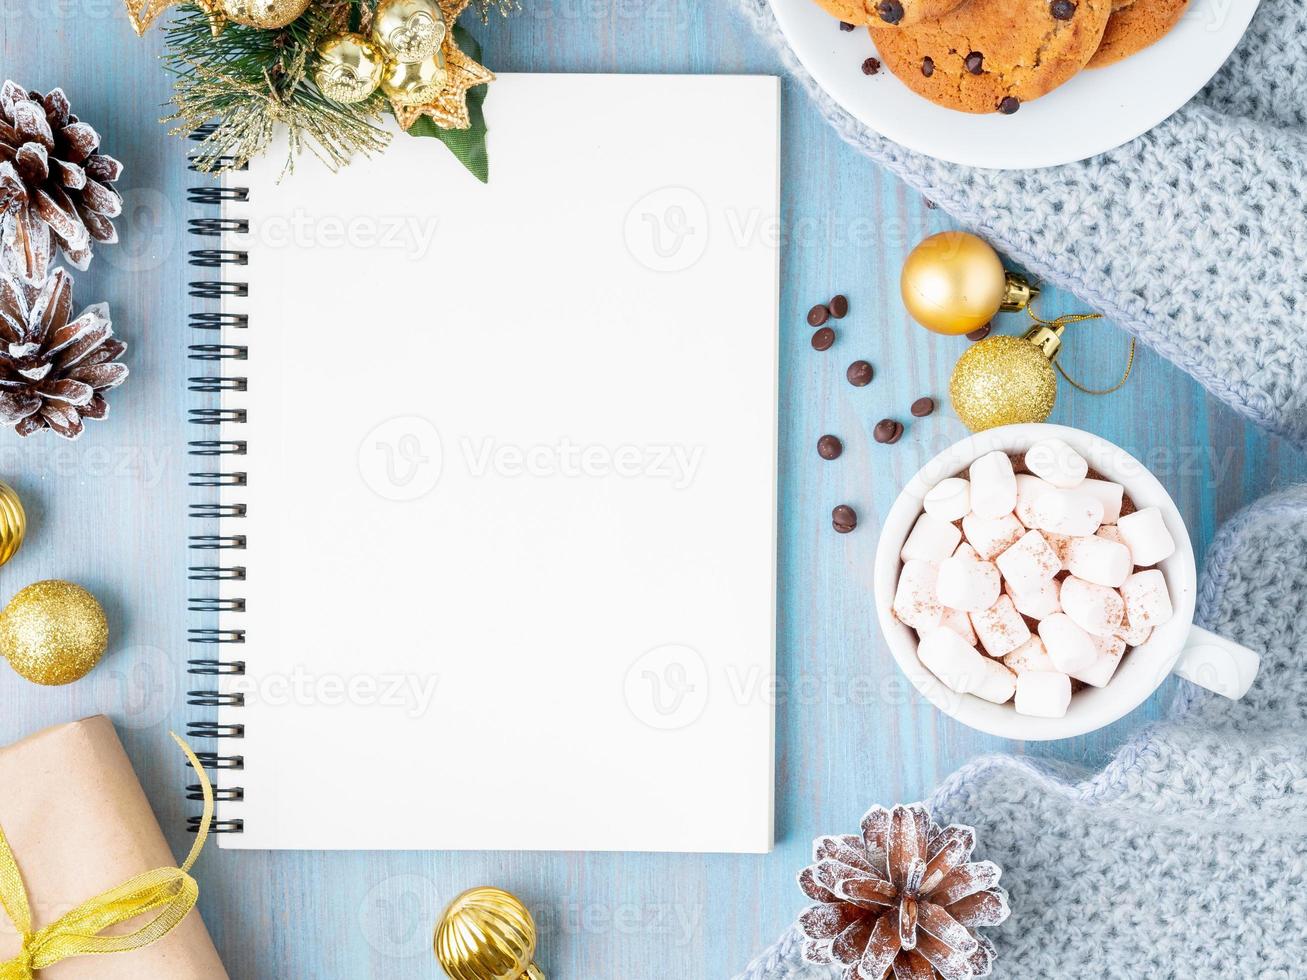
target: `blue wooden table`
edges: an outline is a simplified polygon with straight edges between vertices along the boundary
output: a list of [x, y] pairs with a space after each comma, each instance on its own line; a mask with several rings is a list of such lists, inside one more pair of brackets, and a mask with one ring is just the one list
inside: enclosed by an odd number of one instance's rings
[[[1165, 706], [1175, 680], [1132, 716], [1092, 737], [1029, 747], [979, 735], [936, 713], [902, 682], [878, 635], [868, 589], [878, 521], [903, 481], [929, 456], [965, 431], [947, 412], [912, 421], [906, 408], [921, 394], [944, 399], [949, 371], [966, 341], [933, 336], [909, 323], [897, 297], [897, 274], [906, 251], [924, 235], [953, 226], [948, 217], [840, 141], [791, 82], [785, 83], [778, 666], [777, 845], [766, 857], [523, 853], [207, 853], [199, 864], [203, 914], [235, 980], [407, 980], [440, 976], [429, 948], [432, 924], [444, 903], [465, 887], [490, 882], [514, 890], [533, 908], [542, 928], [540, 963], [550, 976], [634, 980], [730, 976], [786, 926], [804, 903], [793, 881], [816, 833], [853, 831], [867, 805], [919, 799], [956, 766], [983, 752], [1029, 752], [1093, 766]], [[67, 577], [83, 583], [104, 600], [116, 638], [110, 655], [90, 678], [64, 689], [37, 689], [0, 666], [0, 742], [98, 711], [112, 715], [177, 852], [186, 848], [183, 764], [165, 734], [193, 717], [186, 707], [186, 424], [187, 330], [184, 146], [157, 124], [170, 90], [158, 62], [161, 34], [136, 39], [118, 0], [6, 0], [0, 15], [0, 74], [34, 88], [66, 87], [76, 112], [99, 127], [106, 150], [126, 162], [121, 245], [100, 250], [91, 270], [77, 277], [78, 302], [109, 301], [133, 375], [112, 397], [113, 413], [77, 443], [0, 434], [0, 473], [20, 490], [32, 519], [28, 543], [0, 573], [2, 598], [40, 577]], [[1200, 560], [1221, 520], [1272, 489], [1307, 477], [1307, 458], [1247, 423], [1158, 356], [1142, 350], [1125, 391], [1096, 399], [1065, 389], [1052, 419], [1095, 431], [1136, 453], [1166, 482], [1191, 528]], [[531, 0], [518, 18], [475, 28], [490, 66], [503, 71], [780, 73], [778, 57], [757, 39], [730, 4], [677, 0]], [[1092, 382], [1109, 382], [1124, 359], [1127, 337], [1103, 323], [1070, 327], [1066, 362]], [[807, 307], [841, 290], [853, 305], [834, 350], [819, 356], [808, 346]], [[856, 506], [862, 525], [847, 537], [832, 534], [828, 513], [840, 501]], [[870, 432], [883, 415], [910, 422], [898, 446], [878, 446]], [[878, 377], [867, 389], [848, 386], [843, 368], [858, 357], [874, 362]], [[814, 441], [828, 430], [843, 438], [847, 451], [836, 464], [818, 460]], [[1046, 315], [1082, 309], [1073, 297], [1053, 291], [1042, 302]], [[322, 807], [348, 787], [323, 785]]]

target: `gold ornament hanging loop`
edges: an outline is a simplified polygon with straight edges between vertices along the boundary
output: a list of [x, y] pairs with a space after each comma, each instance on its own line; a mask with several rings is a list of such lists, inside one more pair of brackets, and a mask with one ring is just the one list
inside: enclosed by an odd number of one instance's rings
[[[1059, 362], [1060, 347], [1052, 353], [1051, 358], [1056, 369], [1068, 383], [1081, 392], [1092, 395], [1107, 395], [1120, 390], [1127, 382], [1132, 372], [1136, 351], [1137, 341], [1132, 336], [1129, 346], [1126, 367], [1119, 381], [1107, 388], [1091, 388], [1073, 378]], [[1025, 308], [1028, 316], [1039, 327], [1045, 328], [1055, 336], [1059, 336], [1064, 328], [1070, 324], [1092, 320], [1102, 319], [1102, 315], [1097, 313], [1081, 314], [1064, 314], [1052, 320], [1045, 320], [1036, 313], [1033, 302]]]

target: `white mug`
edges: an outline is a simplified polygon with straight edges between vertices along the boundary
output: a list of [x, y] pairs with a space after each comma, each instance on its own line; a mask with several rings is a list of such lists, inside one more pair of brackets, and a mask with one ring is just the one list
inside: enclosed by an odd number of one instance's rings
[[[917, 689], [940, 710], [975, 729], [1011, 739], [1042, 740], [1066, 738], [1088, 733], [1115, 722], [1141, 704], [1173, 673], [1230, 698], [1243, 697], [1256, 675], [1260, 661], [1256, 652], [1193, 625], [1197, 582], [1195, 561], [1187, 529], [1173, 501], [1156, 477], [1131, 455], [1103, 438], [1074, 428], [1045, 424], [1019, 424], [988, 430], [958, 442], [927, 463], [905, 487], [884, 519], [874, 565], [874, 597], [881, 627], [897, 663]], [[1086, 687], [1074, 695], [1067, 714], [1059, 720], [1018, 715], [1011, 702], [1001, 705], [951, 691], [918, 661], [916, 633], [896, 619], [891, 608], [901, 567], [900, 550], [923, 507], [923, 496], [939, 481], [966, 471], [974, 460], [991, 451], [1023, 452], [1037, 441], [1057, 436], [1076, 449], [1103, 478], [1121, 484], [1138, 508], [1158, 506], [1176, 544], [1176, 552], [1158, 565], [1166, 579], [1174, 610], [1173, 617], [1127, 654], [1111, 681], [1103, 688]]]

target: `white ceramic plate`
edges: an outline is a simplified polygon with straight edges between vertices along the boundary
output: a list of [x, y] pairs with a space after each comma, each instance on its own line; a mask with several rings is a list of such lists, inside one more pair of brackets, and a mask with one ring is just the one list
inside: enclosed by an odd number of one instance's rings
[[942, 108], [914, 94], [887, 69], [870, 78], [860, 71], [864, 58], [877, 55], [866, 28], [842, 32], [837, 21], [812, 0], [770, 0], [779, 22], [797, 56], [816, 80], [840, 105], [877, 132], [906, 147], [948, 162], [994, 169], [1040, 168], [1074, 162], [1125, 144], [1163, 121], [1191, 99], [1222, 66], [1245, 32], [1260, 0], [1194, 0], [1181, 22], [1157, 44], [1111, 67], [1085, 71], [1043, 98], [1023, 105], [1015, 115], [975, 115]]

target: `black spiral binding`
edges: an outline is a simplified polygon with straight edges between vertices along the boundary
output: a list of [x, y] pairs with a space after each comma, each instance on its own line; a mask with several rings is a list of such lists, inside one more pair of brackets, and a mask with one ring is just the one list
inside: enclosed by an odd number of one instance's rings
[[[249, 328], [246, 313], [196, 311], [188, 319], [197, 342], [188, 346], [188, 359], [196, 365], [196, 374], [188, 378], [189, 391], [221, 397], [222, 392], [247, 390], [248, 380], [236, 373], [236, 364], [247, 359], [247, 346], [210, 340], [213, 331], [235, 332]], [[195, 532], [189, 535], [188, 579], [196, 584], [244, 581], [247, 573], [236, 554], [248, 546], [245, 534], [212, 532], [214, 521], [244, 519], [246, 504], [206, 502], [191, 503], [189, 513]], [[188, 674], [214, 682], [220, 677], [245, 675], [245, 661], [234, 654], [245, 641], [245, 630], [232, 623], [246, 608], [245, 598], [190, 596], [188, 612], [223, 616], [221, 628], [205, 626], [188, 629], [188, 639], [196, 656], [188, 661]], [[189, 473], [189, 486], [200, 488], [244, 487], [248, 478], [238, 458], [247, 454], [247, 442], [238, 438], [197, 438], [188, 442], [188, 455], [195, 458], [195, 469]], [[245, 736], [244, 725], [201, 721], [188, 723], [188, 738], [214, 744], [214, 750], [196, 753], [206, 770], [241, 771], [245, 756], [227, 746]], [[228, 275], [249, 263], [247, 251], [202, 246], [188, 252], [191, 267], [222, 270], [218, 276]], [[205, 185], [188, 189], [188, 201], [196, 205], [221, 207], [248, 202], [248, 187]], [[202, 238], [220, 238], [224, 234], [249, 232], [249, 220], [227, 215], [190, 218], [187, 233]], [[242, 409], [206, 406], [190, 409], [188, 418], [199, 436], [205, 427], [246, 424], [248, 414]], [[200, 300], [248, 297], [248, 283], [227, 278], [189, 282], [189, 295]], [[245, 706], [244, 694], [223, 692], [198, 680], [187, 694], [188, 706], [231, 709]], [[214, 820], [209, 832], [223, 834], [243, 833], [244, 819]], [[244, 799], [244, 787], [226, 786], [214, 789], [217, 801], [238, 802]], [[188, 800], [203, 800], [200, 784], [187, 785]], [[202, 819], [197, 815], [187, 818], [190, 831], [197, 831]], [[205, 127], [192, 134], [192, 139], [201, 140], [213, 130]]]

